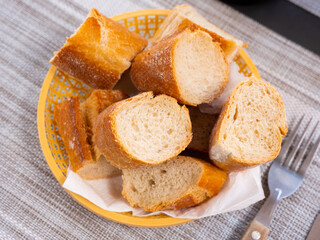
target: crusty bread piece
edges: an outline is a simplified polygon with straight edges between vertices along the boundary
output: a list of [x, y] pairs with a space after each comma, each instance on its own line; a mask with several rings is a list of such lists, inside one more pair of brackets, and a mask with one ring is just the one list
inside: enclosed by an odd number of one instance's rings
[[225, 32], [208, 21], [198, 13], [195, 9], [188, 5], [179, 5], [174, 8], [164, 21], [151, 40], [151, 44], [154, 44], [178, 31], [180, 31], [186, 28], [190, 28], [192, 30], [200, 29], [210, 34], [214, 41], [219, 42], [226, 56], [227, 62], [230, 63], [236, 55], [238, 51], [242, 46], [243, 42], [237, 39], [231, 35]]
[[72, 170], [76, 172], [86, 164], [88, 163], [90, 164], [94, 163], [92, 156], [91, 147], [88, 143], [87, 140], [86, 125], [81, 112], [80, 106], [80, 102], [78, 97], [72, 97], [70, 100], [66, 100], [54, 106], [54, 120], [58, 127], [59, 133], [63, 141], [68, 154], [69, 159]]
[[174, 98], [165, 95], [161, 95], [154, 97], [152, 92], [145, 92], [131, 98], [118, 102], [107, 108], [104, 112], [99, 115], [94, 127], [94, 139], [99, 149], [108, 159], [113, 165], [121, 169], [134, 168], [139, 167], [142, 165], [157, 164], [168, 160], [176, 156], [187, 147], [192, 138], [191, 123], [187, 108], [184, 106], [180, 106]]
[[135, 58], [130, 72], [132, 81], [137, 88], [142, 91], [154, 91], [155, 94], [162, 93], [174, 97], [181, 103], [195, 106], [202, 103], [209, 103], [220, 95], [228, 82], [229, 67], [224, 57], [224, 55], [218, 43], [213, 43], [210, 35], [203, 31], [199, 30], [192, 32], [187, 28], [181, 32], [177, 33], [140, 53]]
[[128, 95], [127, 95], [120, 90], [103, 90], [99, 89], [97, 90], [93, 90], [89, 97], [81, 104], [82, 109], [86, 112], [88, 126], [91, 128], [93, 127], [94, 123], [98, 117], [98, 115], [106, 109], [106, 108], [114, 103], [124, 99], [128, 98]]
[[169, 209], [177, 210], [183, 208], [197, 205], [210, 198], [218, 194], [227, 177], [225, 172], [209, 164], [198, 159], [184, 156], [178, 156], [168, 161], [157, 165], [153, 165], [141, 168], [123, 170], [123, 186], [122, 195], [127, 199], [131, 206], [136, 207], [140, 207], [147, 211], [155, 211]]
[[92, 143], [94, 147], [95, 158], [98, 159], [100, 158], [102, 154], [93, 142], [92, 131], [94, 124], [100, 113], [102, 113], [106, 108], [114, 103], [127, 98], [129, 97], [120, 90], [106, 90], [96, 89], [98, 90], [93, 90], [89, 97], [82, 103], [81, 104], [81, 109], [85, 119], [87, 127], [87, 132], [89, 136], [88, 138]]
[[200, 112], [199, 108], [195, 107], [188, 106], [188, 108], [192, 124], [192, 129], [193, 137], [191, 142], [188, 146], [187, 148], [202, 152], [208, 152], [210, 136], [212, 130], [219, 117], [219, 114], [208, 114]]
[[267, 162], [276, 158], [280, 150], [282, 138], [286, 135], [287, 129], [284, 103], [280, 95], [275, 88], [268, 83], [255, 77], [251, 77], [238, 85], [234, 90], [223, 108], [216, 125], [212, 132], [209, 150], [210, 159], [218, 166], [223, 169], [230, 171], [236, 171]]
[[100, 14], [96, 9], [92, 9], [82, 25], [67, 41], [61, 49], [55, 55], [49, 62], [72, 76], [81, 80], [93, 88], [111, 89], [117, 82], [124, 71], [130, 67], [130, 62], [138, 52], [140, 52], [147, 44], [147, 40], [132, 32], [120, 24]]
[[110, 177], [120, 175], [121, 171], [110, 164], [98, 150], [92, 140], [92, 122], [97, 116], [97, 114], [113, 103], [126, 97], [121, 91], [103, 90], [95, 90], [91, 95], [84, 103], [81, 104], [78, 97], [73, 97], [56, 105], [54, 111], [54, 119], [58, 127], [59, 133], [62, 138], [68, 154], [71, 169], [85, 179], [94, 179]]
[[121, 175], [122, 171], [119, 169], [111, 165], [102, 154], [100, 157], [98, 158], [93, 159], [93, 161], [89, 163], [90, 162], [85, 162], [82, 167], [78, 169], [76, 173], [84, 179], [89, 180], [99, 179], [103, 178], [107, 178]]

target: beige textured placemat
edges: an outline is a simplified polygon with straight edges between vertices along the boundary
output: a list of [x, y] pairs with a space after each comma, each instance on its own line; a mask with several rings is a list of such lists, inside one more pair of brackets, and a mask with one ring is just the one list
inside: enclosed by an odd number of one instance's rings
[[[65, 40], [79, 25], [85, 17], [91, 7], [95, 7], [108, 16], [134, 10], [152, 8], [171, 8], [182, 1], [110, 0], [74, 2], [69, 0], [65, 1], [16, 1], [0, 1], [0, 74], [0, 160], [0, 239], [180, 239], [238, 239], [245, 230], [249, 221], [254, 217], [262, 203], [258, 203], [246, 209], [199, 220], [184, 225], [162, 229], [143, 229], [125, 226], [99, 217], [79, 205], [61, 188], [51, 173], [42, 154], [39, 143], [36, 122], [37, 103], [42, 83], [50, 66], [48, 62], [53, 52], [61, 47]], [[320, 57], [287, 40], [221, 3], [212, 0], [194, 1], [188, 0], [187, 3], [192, 4], [206, 17], [224, 29], [250, 44], [247, 51], [258, 68], [262, 77], [274, 85], [284, 98], [290, 127], [294, 117], [304, 113], [320, 120]], [[297, 193], [281, 202], [275, 213], [269, 239], [305, 239], [320, 206], [320, 163], [320, 152], [307, 173], [306, 179]], [[263, 167], [263, 182], [266, 190], [266, 173], [268, 165]]]

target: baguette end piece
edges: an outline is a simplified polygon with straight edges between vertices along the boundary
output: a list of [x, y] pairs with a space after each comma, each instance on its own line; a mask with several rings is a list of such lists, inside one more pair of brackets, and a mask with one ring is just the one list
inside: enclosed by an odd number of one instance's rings
[[87, 130], [86, 126], [85, 121], [81, 112], [80, 105], [80, 101], [78, 97], [71, 97], [71, 99], [62, 102], [56, 105], [54, 109], [54, 119], [59, 129], [59, 133], [64, 143], [66, 149], [68, 153], [71, 169], [75, 172], [82, 168], [85, 163], [94, 163], [92, 156], [91, 148], [87, 141]]
[[287, 129], [284, 103], [280, 95], [275, 88], [268, 83], [255, 77], [251, 77], [245, 81], [241, 82], [234, 90], [224, 106], [217, 123], [211, 135], [209, 155], [214, 164], [227, 171], [238, 171], [261, 164], [268, 162], [276, 158], [280, 151], [282, 138], [286, 135]]
[[233, 36], [225, 32], [213, 24], [209, 22], [195, 10], [195, 9], [188, 5], [184, 4], [185, 5], [180, 5], [173, 8], [170, 14], [166, 18], [151, 40], [151, 45], [153, 45], [165, 38], [171, 35], [175, 32], [188, 28], [193, 31], [199, 29], [206, 32], [211, 36], [214, 41], [219, 43], [225, 54], [227, 62], [231, 63], [233, 59], [237, 54], [239, 49], [243, 46], [243, 42], [237, 39]]
[[[129, 68], [131, 64], [130, 62], [138, 52], [140, 52], [147, 44], [147, 40], [137, 34], [130, 31], [120, 24], [100, 14], [96, 9], [92, 9], [86, 19], [75, 33], [69, 37], [64, 45], [54, 56], [49, 62], [71, 76], [80, 80], [87, 84], [92, 88], [109, 89], [113, 88], [125, 70]], [[130, 41], [130, 45], [126, 44]]]
[[111, 177], [121, 175], [121, 171], [110, 164], [97, 148], [95, 144], [92, 140], [92, 126], [99, 114], [101, 112], [109, 105], [126, 97], [127, 96], [120, 91], [108, 90], [94, 90], [85, 102], [81, 103], [78, 97], [73, 97], [56, 105], [54, 111], [54, 119], [59, 129], [59, 133], [62, 138], [68, 154], [71, 169], [84, 179], [90, 180]]
[[[185, 149], [192, 139], [191, 123], [187, 108], [184, 106], [181, 107], [174, 98], [164, 95], [159, 95], [154, 97], [152, 92], [145, 92], [138, 95], [115, 104], [105, 110], [97, 119], [94, 129], [94, 135], [95, 141], [99, 149], [110, 161], [115, 166], [121, 169], [134, 168], [144, 165], [157, 164], [177, 156], [181, 151]], [[170, 135], [170, 138], [164, 137]]]
[[147, 211], [156, 211], [168, 209], [176, 210], [197, 205], [218, 194], [227, 178], [227, 173], [199, 159], [183, 156], [178, 156], [168, 161], [157, 165], [148, 166], [144, 168], [132, 169], [123, 170], [123, 187], [122, 194], [127, 199], [131, 206], [136, 207], [140, 207]]
[[156, 94], [165, 94], [174, 97], [182, 104], [186, 104], [196, 106], [202, 103], [209, 103], [220, 95], [227, 84], [229, 80], [229, 66], [226, 61], [222, 50], [219, 44], [213, 42], [209, 34], [200, 30], [191, 31], [187, 28], [178, 32], [154, 45], [137, 55], [132, 65], [130, 73], [132, 81], [137, 88], [142, 91], [152, 91]]

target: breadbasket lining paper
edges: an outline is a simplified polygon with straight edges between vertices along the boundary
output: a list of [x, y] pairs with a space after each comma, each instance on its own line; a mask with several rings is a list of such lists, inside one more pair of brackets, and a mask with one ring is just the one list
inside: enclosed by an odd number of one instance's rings
[[145, 211], [140, 208], [132, 208], [129, 204], [121, 195], [122, 185], [122, 180], [121, 176], [96, 180], [84, 180], [78, 175], [69, 169], [66, 181], [64, 182], [63, 187], [85, 198], [105, 210], [116, 212], [131, 212], [135, 216], [144, 216], [157, 215], [161, 213], [177, 218], [185, 218], [196, 219], [223, 213], [242, 209], [264, 198], [264, 193], [261, 184], [260, 171], [260, 167], [256, 167], [251, 169], [240, 172], [234, 172], [230, 173], [225, 184], [218, 195], [197, 206], [174, 211], [170, 210], [160, 211], [151, 213]]
[[[121, 195], [122, 187], [122, 180], [121, 176], [96, 180], [83, 180], [80, 176], [68, 169], [67, 177], [63, 185], [64, 188], [73, 192], [83, 197], [103, 209], [114, 212], [131, 212], [135, 216], [144, 216], [157, 215], [163, 213], [175, 218], [185, 218], [196, 219], [223, 213], [242, 209], [263, 199], [264, 195], [263, 189], [261, 183], [260, 166], [243, 171], [230, 173], [223, 187], [218, 195], [197, 206], [183, 209], [175, 211], [171, 210], [160, 211], [151, 213], [145, 211], [140, 208], [132, 208], [129, 204]], [[230, 64], [230, 85], [243, 80], [246, 78], [238, 72], [239, 70], [237, 64]], [[203, 111], [212, 112], [211, 107], [218, 108], [216, 102], [201, 109]], [[219, 99], [219, 104], [223, 104], [227, 98], [226, 96], [223, 100]]]

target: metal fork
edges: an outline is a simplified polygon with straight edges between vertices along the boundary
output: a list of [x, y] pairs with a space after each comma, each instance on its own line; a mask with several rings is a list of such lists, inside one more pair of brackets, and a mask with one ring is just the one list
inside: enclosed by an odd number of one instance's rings
[[269, 228], [272, 218], [272, 216], [278, 202], [282, 199], [294, 193], [300, 186], [307, 169], [310, 165], [320, 143], [320, 135], [311, 147], [311, 151], [306, 152], [311, 145], [312, 139], [320, 122], [317, 122], [305, 144], [300, 148], [312, 119], [310, 119], [301, 136], [298, 136], [298, 130], [303, 120], [304, 116], [302, 116], [294, 128], [294, 130], [286, 138], [279, 155], [271, 166], [268, 176], [268, 185], [271, 193], [249, 226], [242, 238], [242, 240], [262, 240], [266, 239], [269, 232]]

